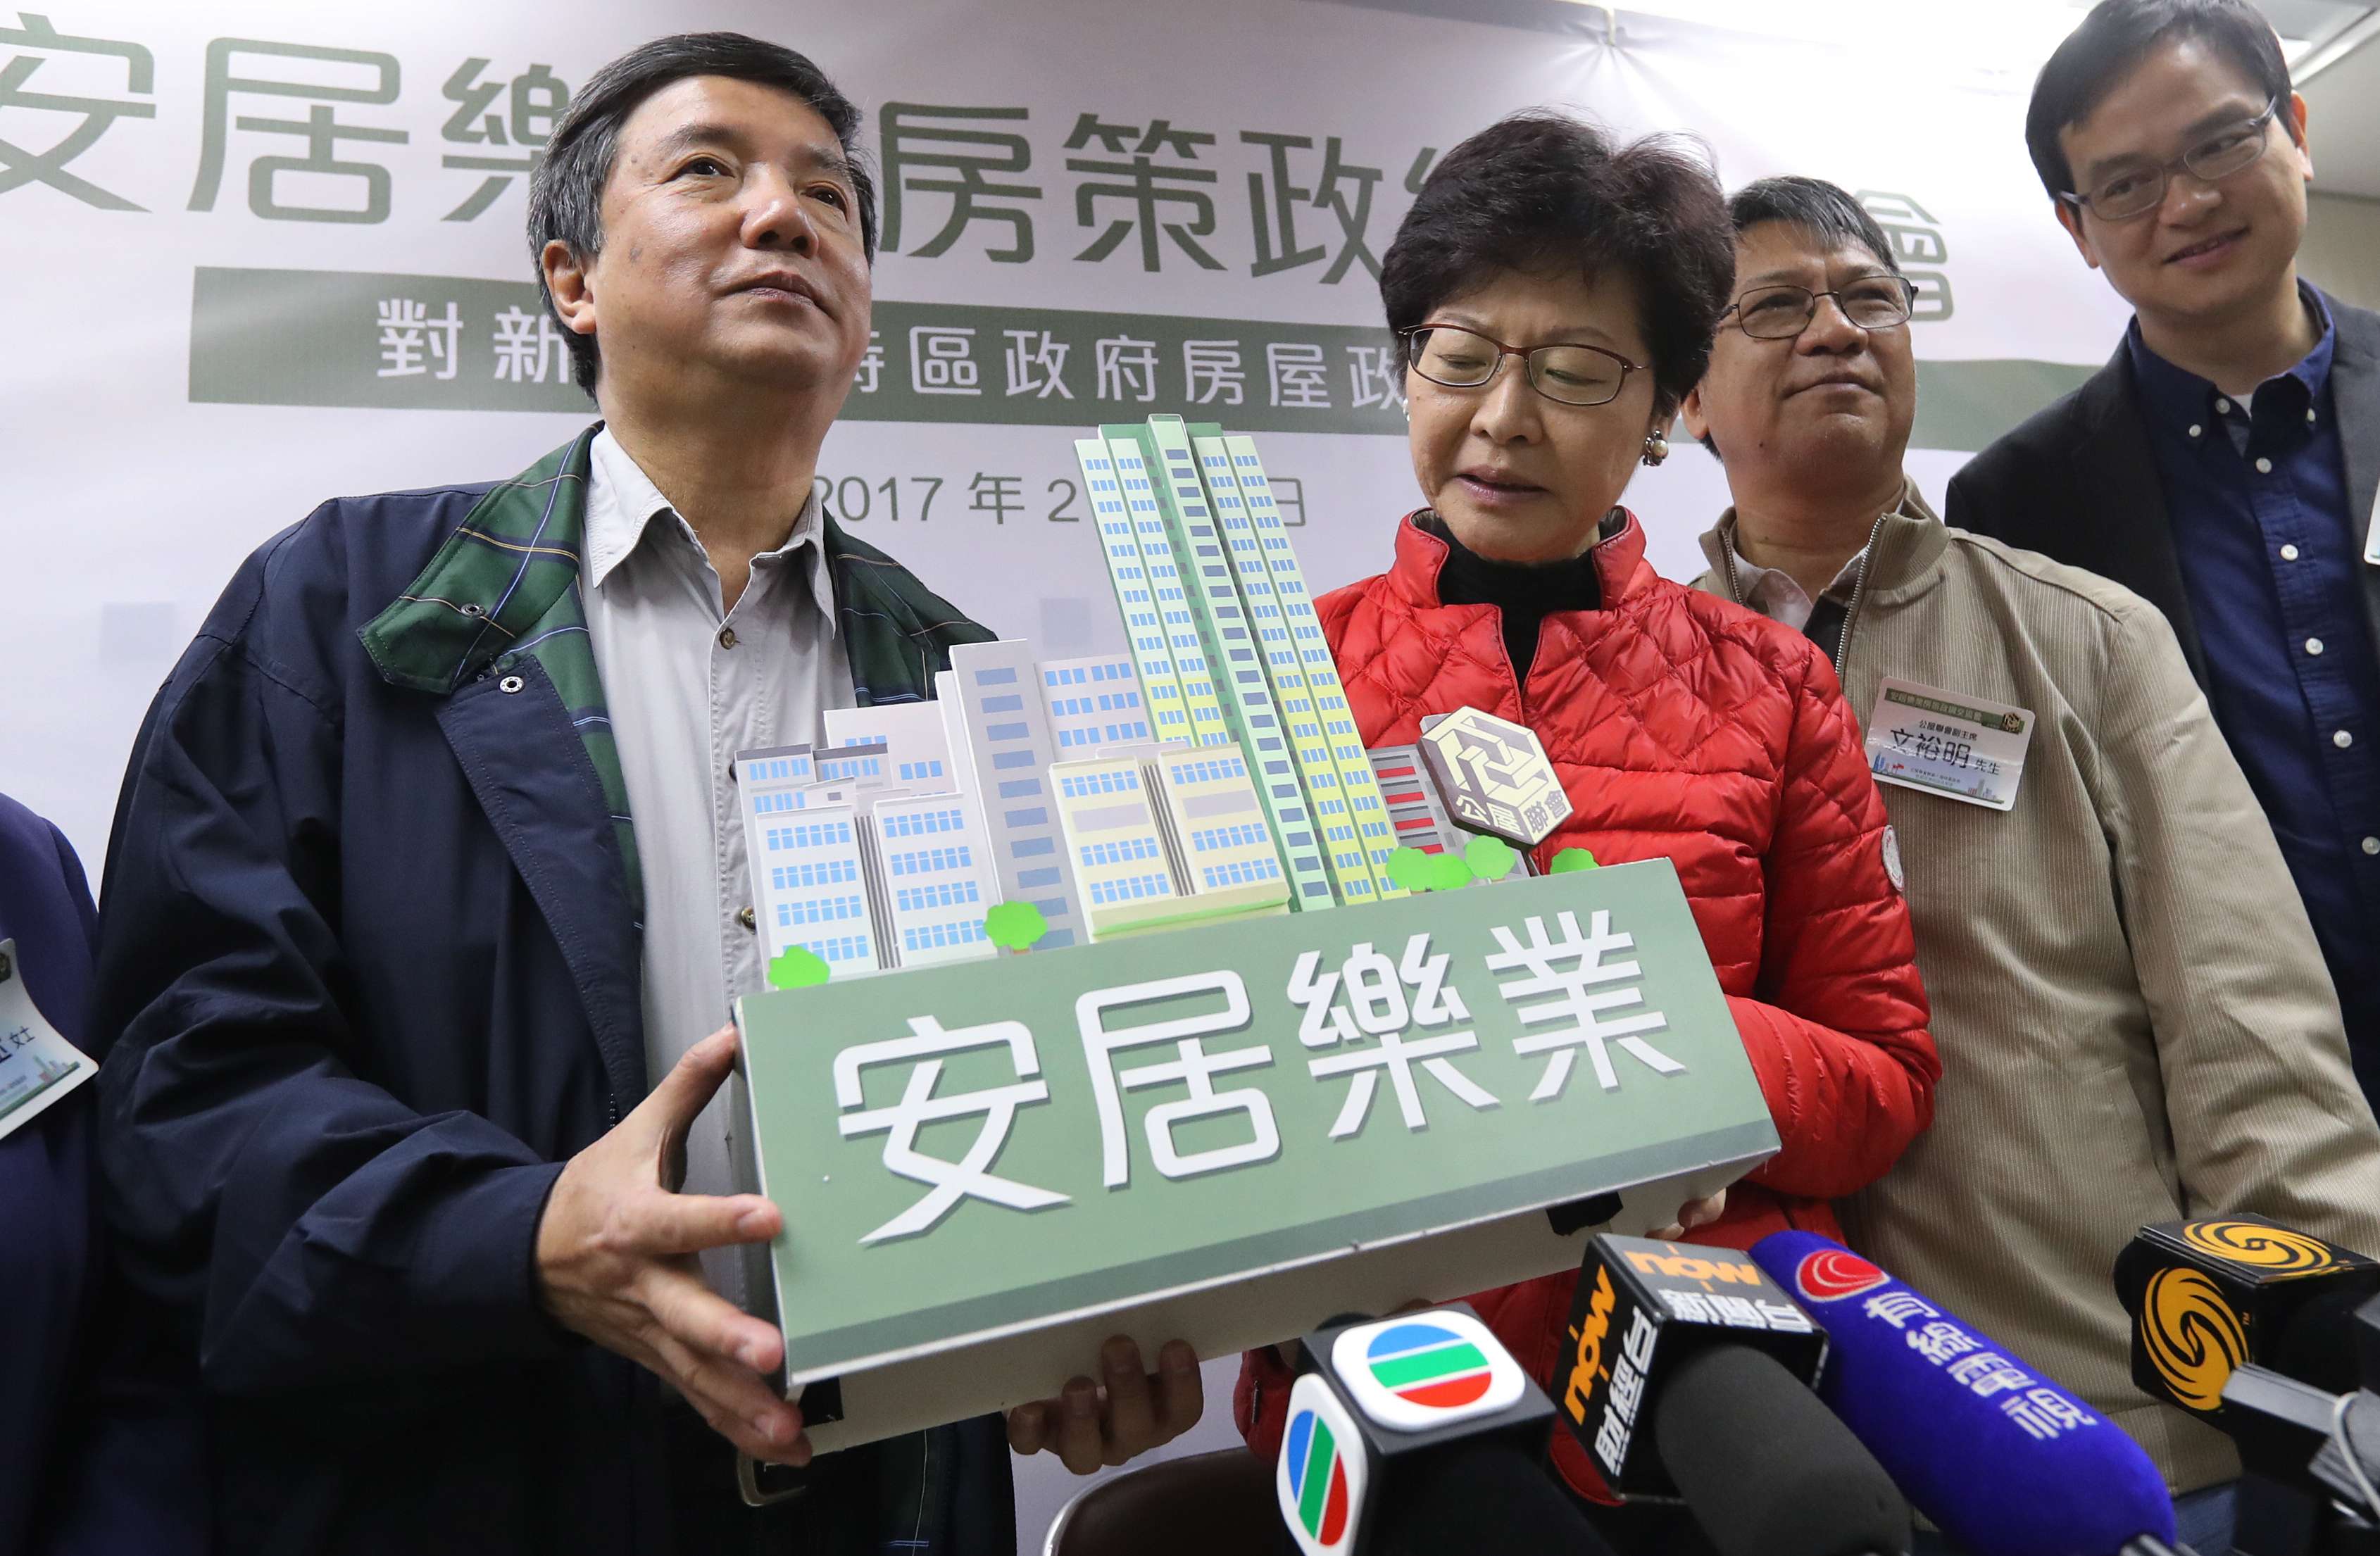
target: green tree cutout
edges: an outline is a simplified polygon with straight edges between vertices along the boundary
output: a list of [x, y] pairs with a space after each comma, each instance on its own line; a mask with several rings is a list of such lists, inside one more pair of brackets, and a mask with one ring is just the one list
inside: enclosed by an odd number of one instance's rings
[[988, 910], [984, 920], [986, 936], [997, 946], [1014, 951], [1026, 951], [1048, 933], [1050, 926], [1043, 913], [1030, 902], [1000, 903]]
[[[1449, 851], [1432, 855], [1408, 845], [1392, 851], [1386, 868], [1391, 883], [1413, 893], [1455, 890], [1477, 881], [1500, 881], [1516, 869], [1521, 856], [1500, 838], [1481, 834], [1474, 837], [1460, 855]], [[1549, 875], [1600, 868], [1592, 854], [1584, 848], [1572, 847], [1559, 851], [1548, 865]]]
[[1471, 873], [1478, 880], [1489, 881], [1500, 881], [1510, 874], [1517, 863], [1519, 856], [1511, 845], [1500, 838], [1489, 835], [1478, 835], [1465, 846], [1463, 859]]
[[1431, 856], [1415, 847], [1401, 846], [1394, 850], [1387, 862], [1387, 874], [1391, 883], [1407, 892], [1417, 893], [1431, 889], [1428, 879]]
[[779, 990], [788, 990], [822, 984], [829, 980], [831, 974], [829, 964], [804, 946], [790, 946], [768, 964], [768, 980], [771, 987]]
[[1393, 850], [1387, 866], [1390, 882], [1413, 893], [1455, 890], [1469, 884], [1477, 877], [1463, 857], [1451, 852], [1431, 854], [1408, 846]]

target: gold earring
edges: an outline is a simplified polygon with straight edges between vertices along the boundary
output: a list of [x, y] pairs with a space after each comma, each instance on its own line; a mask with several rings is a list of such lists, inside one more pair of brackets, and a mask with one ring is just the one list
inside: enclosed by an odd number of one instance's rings
[[1648, 467], [1658, 467], [1665, 461], [1670, 452], [1670, 445], [1665, 434], [1657, 432], [1648, 434], [1645, 440], [1642, 463]]

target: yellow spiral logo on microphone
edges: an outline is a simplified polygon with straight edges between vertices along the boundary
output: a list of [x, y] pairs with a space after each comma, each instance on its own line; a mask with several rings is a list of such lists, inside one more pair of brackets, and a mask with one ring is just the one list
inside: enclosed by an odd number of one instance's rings
[[2230, 1262], [2277, 1274], [2306, 1274], [2333, 1267], [2340, 1262], [2335, 1249], [2318, 1238], [2285, 1228], [2238, 1221], [2211, 1221], [2186, 1224], [2182, 1229], [2182, 1239], [2195, 1249]]
[[2180, 1267], [2159, 1270], [2146, 1284], [2139, 1323], [2140, 1338], [2152, 1365], [2180, 1404], [2194, 1411], [2212, 1412], [2220, 1406], [2222, 1391], [2233, 1370], [2246, 1360], [2248, 1346], [2242, 1323], [2211, 1280], [2198, 1271]]

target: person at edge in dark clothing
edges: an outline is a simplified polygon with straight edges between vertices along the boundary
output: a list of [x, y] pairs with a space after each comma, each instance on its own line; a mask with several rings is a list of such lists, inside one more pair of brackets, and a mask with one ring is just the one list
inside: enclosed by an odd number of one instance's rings
[[2107, 367], [1985, 450], [1949, 483], [1948, 522], [2119, 581], [2164, 611], [2274, 831], [2336, 986], [2360, 1086], [2380, 1102], [2380, 316], [2328, 297], [2297, 274], [2313, 163], [2306, 109], [2269, 22], [2245, 0], [2104, 0], [2058, 49], [2038, 77], [2026, 120], [2027, 145], [2055, 213], [2081, 254], [2136, 311]]

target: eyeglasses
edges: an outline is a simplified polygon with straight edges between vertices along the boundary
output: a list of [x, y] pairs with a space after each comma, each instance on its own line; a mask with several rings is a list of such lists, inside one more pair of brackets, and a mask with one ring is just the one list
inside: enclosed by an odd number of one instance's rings
[[1857, 278], [1837, 290], [1815, 292], [1803, 286], [1785, 285], [1759, 287], [1745, 292], [1719, 316], [1723, 320], [1731, 312], [1745, 334], [1757, 340], [1794, 339], [1815, 321], [1818, 298], [1830, 297], [1852, 324], [1865, 333], [1899, 327], [1911, 318], [1915, 287], [1904, 278], [1888, 274]]
[[1592, 407], [1610, 403], [1621, 394], [1629, 373], [1648, 369], [1606, 348], [1584, 344], [1552, 344], [1524, 350], [1461, 327], [1426, 324], [1401, 332], [1405, 340], [1407, 364], [1425, 380], [1450, 388], [1482, 388], [1495, 377], [1507, 356], [1521, 358], [1529, 385], [1548, 399], [1569, 406]]
[[2216, 130], [2179, 156], [2159, 165], [2125, 167], [2108, 175], [2084, 194], [2061, 190], [2057, 199], [2078, 211], [2086, 208], [2103, 222], [2119, 222], [2141, 216], [2163, 204], [2171, 173], [2184, 169], [2204, 184], [2211, 184], [2241, 171], [2261, 160], [2269, 140], [2265, 131], [2278, 111], [2279, 98], [2276, 98], [2255, 117]]

